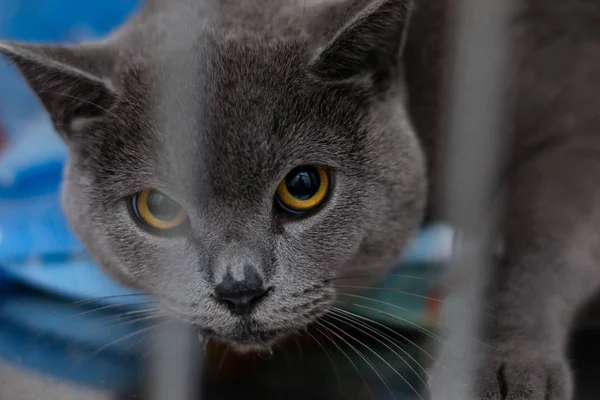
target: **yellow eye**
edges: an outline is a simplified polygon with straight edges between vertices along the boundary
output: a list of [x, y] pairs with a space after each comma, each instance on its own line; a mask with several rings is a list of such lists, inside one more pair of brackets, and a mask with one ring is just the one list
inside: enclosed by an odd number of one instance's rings
[[150, 227], [161, 230], [168, 230], [176, 228], [186, 221], [187, 215], [183, 207], [166, 195], [159, 191], [154, 189], [146, 189], [135, 195], [132, 200], [133, 211], [138, 219]]
[[310, 210], [316, 207], [322, 203], [326, 197], [329, 187], [329, 178], [327, 173], [323, 168], [314, 166], [302, 166], [294, 169], [282, 180], [277, 189], [276, 198], [277, 204], [285, 211], [295, 214], [301, 214]]

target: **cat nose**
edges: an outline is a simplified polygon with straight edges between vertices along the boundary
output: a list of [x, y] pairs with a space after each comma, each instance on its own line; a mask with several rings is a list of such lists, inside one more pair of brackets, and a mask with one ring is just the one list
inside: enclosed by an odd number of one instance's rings
[[244, 278], [241, 280], [236, 280], [228, 271], [223, 277], [222, 281], [215, 288], [215, 296], [218, 301], [225, 305], [233, 312], [240, 315], [248, 315], [254, 307], [267, 295], [270, 289], [265, 287], [262, 279], [253, 266], [246, 265], [244, 268]]

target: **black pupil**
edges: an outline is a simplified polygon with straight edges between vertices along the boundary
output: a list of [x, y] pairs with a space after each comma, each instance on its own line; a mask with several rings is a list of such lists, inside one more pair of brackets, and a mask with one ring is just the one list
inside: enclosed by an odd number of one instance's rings
[[291, 171], [285, 178], [286, 186], [289, 192], [295, 199], [303, 201], [312, 198], [318, 191], [321, 183], [319, 171], [314, 167], [300, 167]]
[[179, 213], [181, 209], [181, 206], [167, 196], [160, 192], [153, 189], [148, 195], [147, 199], [147, 203], [148, 209], [154, 217], [160, 220], [165, 221], [170, 221], [176, 218]]

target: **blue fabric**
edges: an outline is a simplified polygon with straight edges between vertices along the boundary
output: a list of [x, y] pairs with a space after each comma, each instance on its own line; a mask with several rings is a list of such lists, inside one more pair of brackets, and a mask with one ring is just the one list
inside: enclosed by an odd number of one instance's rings
[[[58, 188], [66, 152], [65, 146], [53, 130], [48, 117], [33, 94], [12, 65], [1, 59], [0, 64], [0, 124], [7, 130], [9, 147], [0, 155], [0, 286], [7, 283], [7, 277], [53, 293], [73, 298], [84, 298], [123, 293], [124, 289], [114, 284], [91, 263], [78, 240], [73, 236], [66, 225], [59, 205]], [[142, 0], [109, 0], [104, 2], [72, 0], [2, 0], [0, 10], [0, 39], [42, 42], [73, 42], [105, 35], [128, 17], [140, 4]]]
[[[135, 344], [124, 340], [81, 362], [74, 362], [78, 355], [89, 355], [119, 337], [136, 331], [135, 323], [102, 330], [97, 324], [127, 310], [121, 307], [109, 310], [99, 319], [97, 313], [85, 314], [75, 318], [73, 300], [123, 293], [124, 289], [110, 281], [89, 259], [66, 225], [60, 208], [58, 190], [66, 149], [52, 128], [48, 117], [14, 67], [4, 59], [0, 59], [0, 125], [7, 134], [8, 146], [0, 155], [0, 357], [26, 368], [83, 384], [113, 389], [125, 386], [132, 381], [136, 370]], [[0, 0], [0, 39], [46, 42], [70, 42], [102, 36], [119, 24], [140, 4], [141, 0], [84, 1], [80, 0]], [[38, 293], [24, 289], [24, 287], [37, 289]], [[99, 307], [91, 303], [90, 308]]]
[[63, 380], [101, 389], [114, 390], [126, 389], [134, 382], [138, 369], [139, 355], [143, 350], [138, 342], [139, 336], [133, 336], [121, 341], [118, 340], [141, 329], [140, 324], [119, 325], [110, 321], [116, 312], [95, 312], [88, 315], [75, 316], [76, 313], [92, 311], [94, 307], [76, 307], [70, 302], [27, 291], [17, 287], [6, 288], [0, 292], [0, 358], [24, 368], [32, 370]]

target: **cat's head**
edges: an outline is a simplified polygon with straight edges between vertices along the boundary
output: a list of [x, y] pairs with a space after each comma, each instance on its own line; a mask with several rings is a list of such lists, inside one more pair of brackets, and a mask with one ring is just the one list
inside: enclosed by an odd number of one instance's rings
[[56, 46], [1, 43], [0, 51], [16, 64], [49, 113], [56, 128], [69, 146], [69, 157], [64, 177], [63, 203], [69, 222], [100, 266], [121, 281], [156, 295], [162, 307], [210, 334], [243, 346], [267, 345], [277, 338], [306, 326], [344, 298], [341, 278], [354, 278], [354, 285], [365, 287], [383, 276], [392, 266], [421, 220], [426, 188], [423, 156], [406, 114], [399, 59], [409, 12], [408, 0], [367, 1], [311, 6], [269, 16], [283, 25], [281, 29], [256, 20], [244, 31], [234, 17], [200, 15], [183, 0], [163, 10], [147, 9], [105, 41], [72, 46]]

